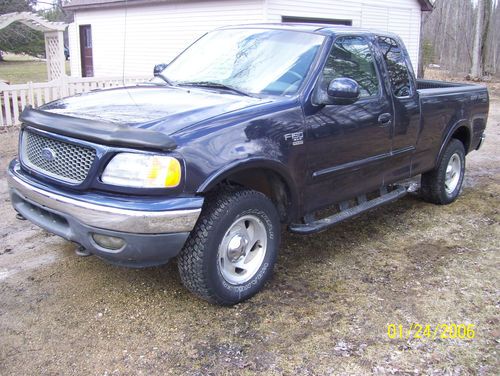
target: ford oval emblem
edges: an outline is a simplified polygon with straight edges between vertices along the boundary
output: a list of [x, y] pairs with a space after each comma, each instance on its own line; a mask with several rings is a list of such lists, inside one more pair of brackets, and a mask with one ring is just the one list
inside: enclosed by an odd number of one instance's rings
[[41, 150], [41, 156], [44, 160], [49, 161], [54, 161], [56, 158], [56, 154], [52, 149], [48, 148], [45, 148]]

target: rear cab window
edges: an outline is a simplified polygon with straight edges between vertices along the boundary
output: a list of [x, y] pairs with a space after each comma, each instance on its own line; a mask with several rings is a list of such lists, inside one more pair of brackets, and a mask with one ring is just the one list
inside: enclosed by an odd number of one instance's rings
[[394, 39], [386, 36], [378, 36], [377, 41], [388, 72], [393, 95], [400, 98], [405, 97], [409, 97], [413, 95], [412, 81], [410, 77], [410, 74], [404, 53], [398, 42]]

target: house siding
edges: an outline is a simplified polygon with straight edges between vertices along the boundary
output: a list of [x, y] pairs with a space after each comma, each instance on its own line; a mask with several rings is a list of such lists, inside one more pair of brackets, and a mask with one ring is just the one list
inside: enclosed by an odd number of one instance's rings
[[200, 1], [181, 1], [150, 5], [93, 9], [76, 11], [74, 23], [69, 28], [72, 76], [81, 76], [80, 50], [78, 29], [80, 25], [90, 24], [92, 28], [94, 72], [94, 76], [151, 76], [154, 64], [168, 62], [205, 32], [224, 25], [266, 22], [281, 22], [281, 16], [342, 19], [352, 20], [353, 26], [369, 28], [393, 32], [401, 36], [409, 51], [414, 67], [417, 68], [419, 44], [421, 12], [418, 0], [394, 0], [382, 2], [375, 0], [245, 0], [238, 1], [221, 0]]
[[396, 33], [402, 38], [409, 52], [415, 70], [418, 64], [418, 59], [421, 19], [421, 6], [417, 0], [393, 0], [389, 1], [371, 0], [356, 1], [352, 0], [266, 0], [266, 12], [269, 22], [281, 22], [281, 17], [285, 16], [309, 18], [326, 18], [346, 20], [351, 20], [354, 27], [360, 27]]
[[263, 5], [261, 0], [229, 1], [219, 0], [217, 1], [196, 1], [138, 6], [132, 6], [126, 8], [110, 8], [76, 11], [74, 23], [69, 31], [71, 52], [76, 58], [71, 58], [71, 70], [73, 75], [81, 76], [78, 27], [89, 23], [92, 28], [94, 76], [151, 76], [155, 64], [168, 62], [204, 33], [212, 29], [225, 25], [263, 22]]

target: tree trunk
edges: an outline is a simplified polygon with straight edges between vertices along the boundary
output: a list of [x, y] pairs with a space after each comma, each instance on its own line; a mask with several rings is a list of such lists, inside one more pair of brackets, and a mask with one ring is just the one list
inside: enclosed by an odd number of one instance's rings
[[481, 62], [482, 70], [482, 74], [489, 74], [488, 70], [491, 70], [488, 59], [490, 50], [491, 49], [490, 34], [491, 11], [492, 5], [492, 0], [484, 0], [484, 11], [483, 22], [482, 45], [482, 64]]
[[423, 58], [424, 33], [425, 16], [424, 12], [421, 12], [420, 32], [419, 47], [418, 64], [418, 68], [417, 77], [420, 78], [424, 78], [425, 70]]
[[471, 72], [471, 76], [474, 78], [482, 78], [482, 44], [483, 40], [482, 35], [483, 29], [484, 7], [484, 0], [477, 0], [476, 19], [476, 24], [474, 40], [473, 53], [473, 62]]

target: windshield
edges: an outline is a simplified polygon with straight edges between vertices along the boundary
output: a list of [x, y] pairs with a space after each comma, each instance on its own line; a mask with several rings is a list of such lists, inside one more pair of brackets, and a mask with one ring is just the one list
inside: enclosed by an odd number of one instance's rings
[[178, 85], [189, 85], [210, 86], [231, 89], [253, 94], [290, 95], [296, 93], [308, 72], [312, 62], [324, 39], [321, 35], [292, 31], [260, 29], [226, 29], [211, 32], [205, 35], [186, 50], [162, 71], [162, 75], [171, 82]]

